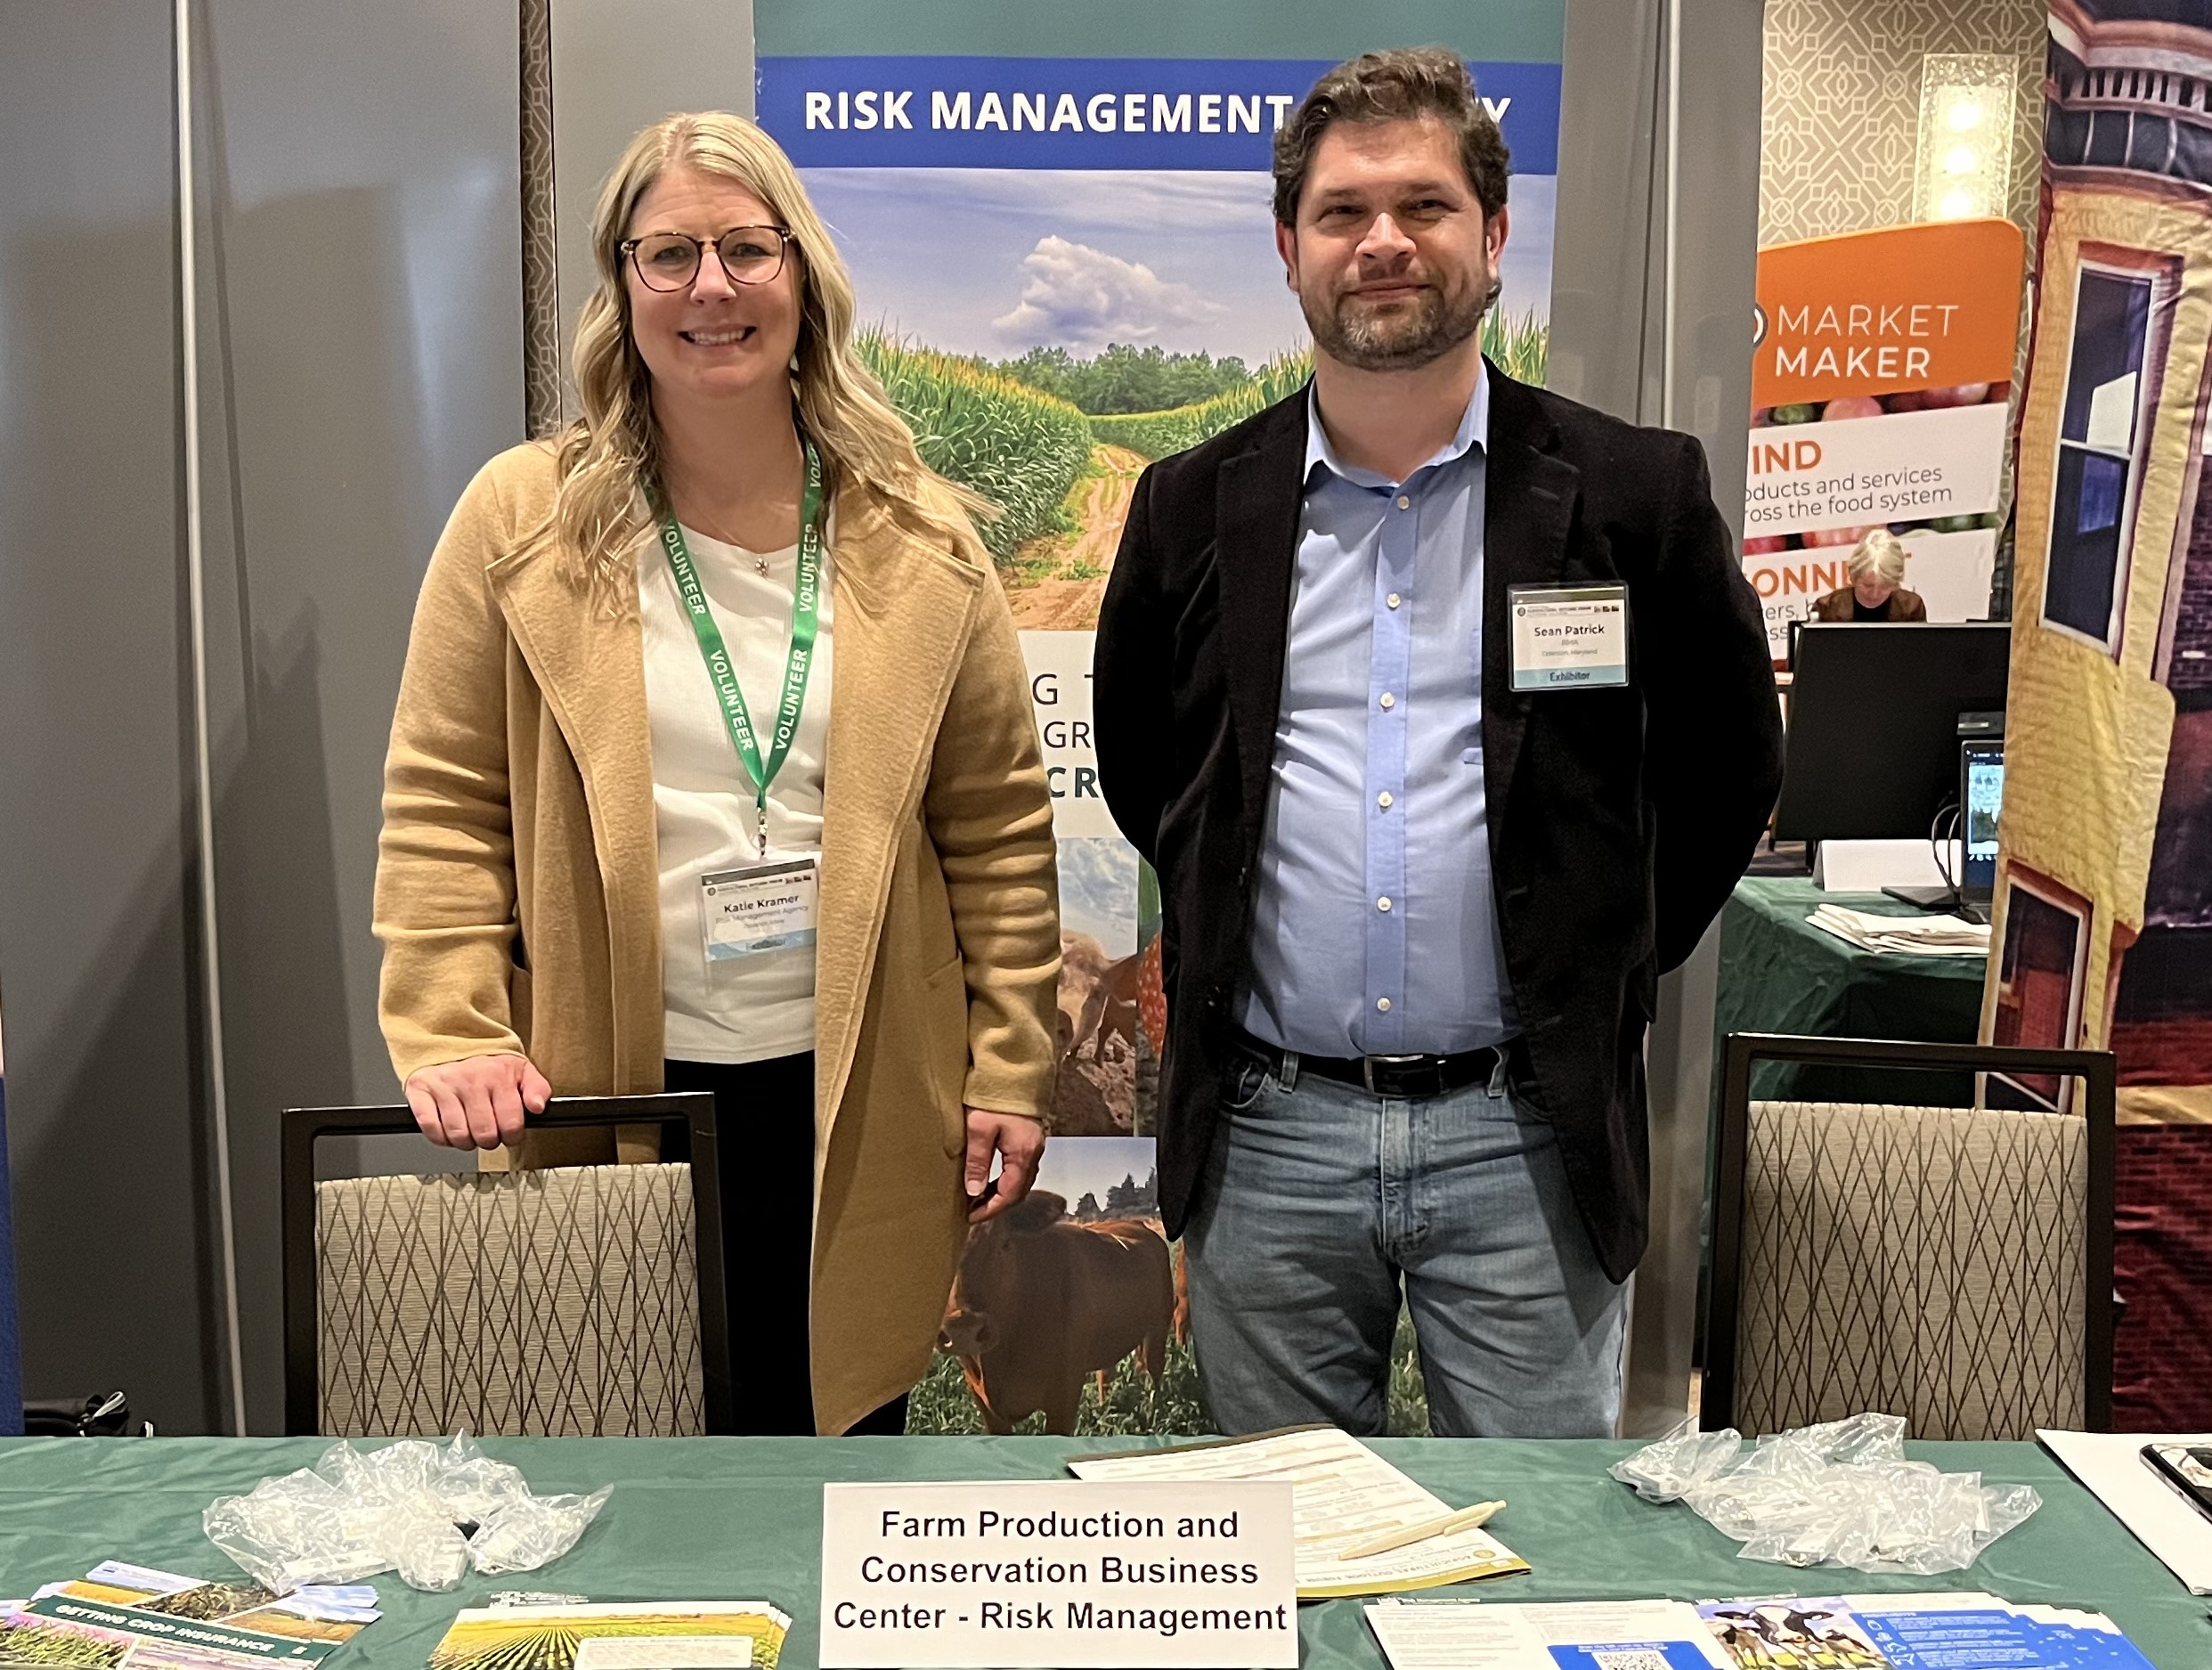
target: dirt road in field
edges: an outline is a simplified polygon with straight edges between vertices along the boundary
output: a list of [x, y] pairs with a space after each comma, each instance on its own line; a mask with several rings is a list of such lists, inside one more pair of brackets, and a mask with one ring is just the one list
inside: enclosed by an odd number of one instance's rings
[[1079, 484], [1070, 507], [1079, 529], [1051, 559], [1051, 566], [1032, 582], [1010, 586], [1009, 599], [1017, 627], [1025, 630], [1088, 631], [1096, 627], [1101, 601], [1132, 499], [1134, 487], [1147, 461], [1139, 454], [1123, 447], [1099, 444], [1092, 452], [1095, 472]]

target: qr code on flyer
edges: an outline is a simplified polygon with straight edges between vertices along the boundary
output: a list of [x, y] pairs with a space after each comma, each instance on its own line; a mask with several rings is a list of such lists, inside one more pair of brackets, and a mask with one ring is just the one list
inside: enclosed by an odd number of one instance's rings
[[1632, 1646], [1629, 1648], [1593, 1648], [1589, 1650], [1593, 1670], [1675, 1670], [1663, 1650]]

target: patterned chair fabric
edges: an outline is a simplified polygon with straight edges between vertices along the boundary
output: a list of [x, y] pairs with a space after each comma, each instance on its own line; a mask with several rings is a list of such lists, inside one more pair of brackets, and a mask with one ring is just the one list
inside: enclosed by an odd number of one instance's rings
[[2038, 1112], [1755, 1101], [1746, 1127], [1735, 1403], [1737, 1427], [1753, 1436], [1873, 1410], [1907, 1416], [1910, 1435], [1925, 1439], [2030, 1440], [2037, 1427], [2078, 1426], [2084, 1415], [2088, 1138], [2082, 1118]]
[[687, 1436], [704, 1431], [693, 1203], [688, 1165], [653, 1164], [351, 1179], [316, 1185], [320, 1430], [329, 1435], [442, 1435], [464, 1428], [485, 1435]]

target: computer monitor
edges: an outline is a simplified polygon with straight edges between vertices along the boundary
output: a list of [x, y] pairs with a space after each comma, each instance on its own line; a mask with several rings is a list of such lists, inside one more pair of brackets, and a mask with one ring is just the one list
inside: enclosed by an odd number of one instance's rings
[[1960, 743], [1960, 783], [1962, 872], [1957, 881], [1962, 899], [1972, 903], [1987, 903], [1993, 898], [1997, 854], [1998, 820], [2002, 794], [2004, 745], [2002, 740], [1969, 739]]
[[1800, 633], [1790, 698], [1785, 777], [1774, 827], [1777, 839], [1809, 841], [1928, 837], [1936, 811], [1959, 794], [1961, 714], [2001, 712], [2005, 702], [2010, 627], [2003, 623], [1810, 623]]

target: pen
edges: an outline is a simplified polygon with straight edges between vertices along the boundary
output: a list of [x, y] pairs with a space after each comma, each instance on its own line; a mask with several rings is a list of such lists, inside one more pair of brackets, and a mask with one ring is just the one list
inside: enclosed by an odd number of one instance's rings
[[1338, 1557], [1342, 1561], [1381, 1554], [1439, 1536], [1478, 1527], [1508, 1504], [1501, 1499], [1482, 1503], [1429, 1520], [1383, 1533], [1344, 1549]]

